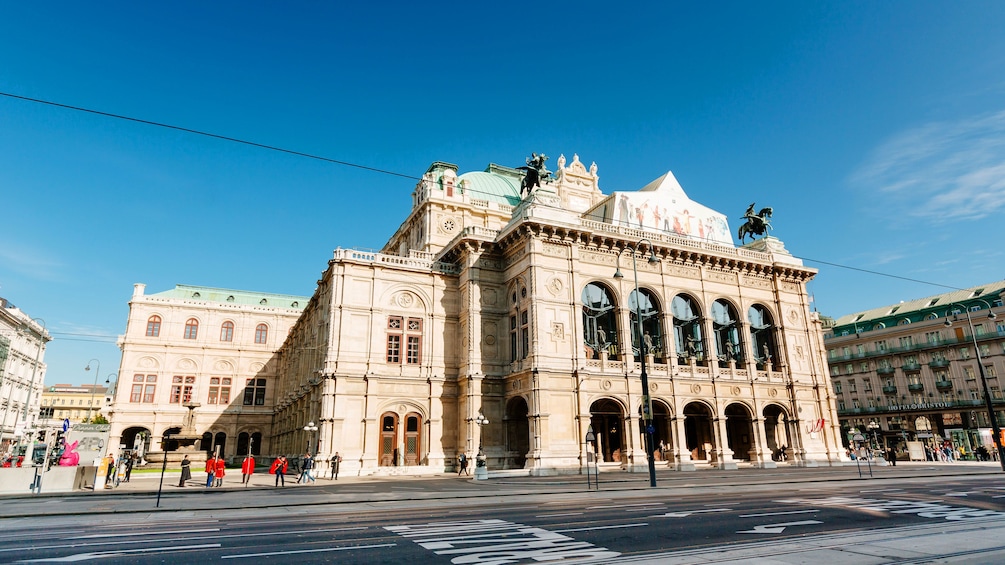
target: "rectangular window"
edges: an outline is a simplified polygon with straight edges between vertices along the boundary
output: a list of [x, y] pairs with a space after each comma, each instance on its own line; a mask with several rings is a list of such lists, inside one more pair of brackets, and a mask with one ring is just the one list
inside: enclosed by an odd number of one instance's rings
[[152, 403], [155, 387], [156, 375], [150, 375], [136, 374], [133, 378], [133, 382], [130, 391], [130, 403]]
[[913, 336], [905, 336], [899, 338], [899, 344], [902, 349], [910, 349], [913, 345]]
[[848, 385], [848, 390], [853, 393], [857, 392], [857, 385], [855, 380], [849, 380]]
[[389, 363], [400, 363], [401, 335], [398, 334], [387, 335], [387, 350], [386, 361]]
[[517, 336], [517, 316], [513, 314], [510, 318], [510, 357], [511, 362], [515, 362], [519, 358], [518, 356], [519, 346]]
[[880, 340], [882, 341], [877, 341], [874, 343], [875, 347], [876, 352], [885, 352], [887, 349], [886, 341], [884, 340]]
[[850, 374], [854, 373], [854, 369], [853, 364], [849, 363], [845, 365], [845, 370], [846, 374]]
[[147, 375], [145, 381], [146, 382], [144, 390], [143, 403], [154, 403], [157, 375]]
[[525, 359], [529, 353], [529, 321], [528, 312], [525, 310], [521, 312], [521, 343], [522, 349], [521, 354], [521, 358]]
[[406, 364], [420, 364], [420, 337], [416, 336], [407, 336]]
[[172, 385], [169, 403], [182, 404], [191, 402], [194, 388], [195, 376], [174, 376], [172, 379]]
[[834, 388], [834, 392], [837, 394], [841, 394], [843, 391], [842, 387], [842, 383], [839, 381], [835, 381], [833, 382]]
[[262, 378], [253, 378], [247, 380], [244, 392], [243, 405], [248, 406], [263, 406], [265, 403], [266, 387], [266, 379]]
[[973, 367], [964, 367], [965, 380], [972, 381], [976, 380], [975, 371]]
[[960, 359], [969, 359], [970, 355], [969, 350], [969, 348], [965, 347], [959, 349], [959, 355]]
[[230, 392], [231, 378], [211, 377], [210, 382], [208, 400], [208, 404], [225, 404], [229, 403], [230, 397]]
[[990, 379], [993, 378], [997, 378], [996, 371], [994, 365], [989, 364], [984, 366], [986, 378]]

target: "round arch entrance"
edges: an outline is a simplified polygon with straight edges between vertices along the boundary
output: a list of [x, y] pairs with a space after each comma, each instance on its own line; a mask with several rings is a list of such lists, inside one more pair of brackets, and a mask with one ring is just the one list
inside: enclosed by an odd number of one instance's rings
[[[664, 402], [660, 400], [652, 400], [653, 422], [654, 431], [653, 436], [653, 441], [654, 457], [656, 461], [666, 461], [672, 456], [671, 445], [671, 412], [669, 406]], [[639, 421], [640, 445], [645, 446], [645, 434], [644, 423], [642, 415], [642, 407], [640, 406], [638, 411]]]
[[596, 436], [596, 443], [594, 447], [602, 462], [622, 462], [625, 451], [624, 423], [625, 417], [621, 404], [611, 399], [603, 399], [595, 402], [591, 405], [590, 412], [591, 416], [590, 423]]
[[714, 445], [714, 435], [712, 423], [712, 412], [708, 406], [700, 402], [692, 402], [684, 407], [684, 422], [686, 446], [691, 453], [692, 460], [710, 460], [710, 451]]
[[506, 460], [504, 464], [505, 468], [523, 468], [526, 463], [527, 455], [530, 449], [529, 410], [526, 400], [522, 397], [515, 397], [508, 402], [504, 419], [506, 437], [505, 442], [507, 449]]
[[774, 404], [770, 404], [764, 408], [763, 413], [765, 438], [767, 446], [772, 455], [772, 459], [776, 461], [781, 461], [785, 460], [786, 455], [785, 451], [791, 446], [789, 421], [788, 416], [784, 409], [780, 406]]
[[124, 429], [121, 435], [120, 444], [125, 446], [125, 448], [134, 452], [141, 460], [150, 451], [150, 444], [151, 432], [148, 428], [142, 427], [132, 427]]
[[727, 446], [733, 453], [733, 458], [737, 460], [750, 461], [753, 444], [753, 429], [751, 412], [746, 406], [740, 403], [734, 403], [727, 406], [725, 410], [726, 422]]

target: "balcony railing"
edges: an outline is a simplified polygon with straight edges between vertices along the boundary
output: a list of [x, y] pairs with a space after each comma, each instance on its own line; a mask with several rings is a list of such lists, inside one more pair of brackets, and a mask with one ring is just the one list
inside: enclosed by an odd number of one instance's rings
[[885, 394], [889, 394], [888, 395], [897, 393], [897, 387], [893, 385], [889, 385], [887, 386], [883, 386], [881, 391]]
[[951, 390], [953, 387], [953, 382], [948, 380], [936, 380], [935, 384], [938, 390]]
[[919, 392], [924, 390], [924, 386], [923, 383], [909, 383], [908, 386], [908, 390], [912, 392]]
[[916, 362], [907, 362], [902, 365], [902, 369], [906, 372], [916, 372], [921, 370], [920, 364]]
[[934, 359], [927, 364], [931, 368], [943, 368], [949, 366], [949, 361], [945, 359]]
[[879, 374], [892, 374], [896, 371], [893, 367], [885, 366], [879, 366], [881, 367], [877, 367], [876, 372]]

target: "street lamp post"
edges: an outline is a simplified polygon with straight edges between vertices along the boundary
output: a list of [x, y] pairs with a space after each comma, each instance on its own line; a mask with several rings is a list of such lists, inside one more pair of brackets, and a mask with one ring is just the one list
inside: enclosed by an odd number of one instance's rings
[[94, 371], [94, 382], [91, 393], [87, 415], [87, 422], [91, 424], [91, 413], [93, 406], [95, 393], [100, 372], [100, 361], [96, 359], [90, 359], [85, 367], [85, 371], [91, 371], [90, 362], [96, 362], [96, 367]]
[[[975, 348], [975, 354], [984, 394], [986, 407], [992, 428], [993, 432], [993, 441], [998, 453], [999, 461], [1003, 471], [1005, 471], [1005, 447], [1003, 447], [1001, 439], [1001, 430], [996, 417], [989, 389], [975, 330], [969, 309], [965, 305], [960, 304], [963, 308], [971, 333], [971, 338]], [[984, 303], [989, 309], [988, 319], [992, 320], [997, 319], [990, 304], [982, 299], [976, 299], [980, 302]], [[948, 327], [952, 327], [952, 323], [947, 314], [945, 324]], [[953, 311], [954, 319], [957, 313]]]
[[317, 432], [319, 428], [315, 424], [312, 420], [303, 428], [307, 435], [307, 447], [306, 452], [311, 453], [312, 451], [311, 449], [313, 437], [314, 432]]
[[873, 437], [874, 449], [878, 449], [879, 445], [877, 431], [880, 427], [880, 424], [874, 420], [871, 420], [866, 427], [871, 433]]
[[[647, 261], [651, 264], [659, 262], [655, 256], [652, 242], [644, 237], [634, 246], [626, 246], [622, 251], [626, 249], [631, 250], [634, 279], [634, 286], [636, 302], [637, 334], [637, 342], [639, 346], [641, 369], [641, 383], [643, 391], [642, 404], [645, 445], [651, 487], [657, 487], [656, 480], [654, 452], [654, 432], [651, 402], [646, 365], [646, 356], [648, 352], [645, 343], [641, 313], [641, 296], [638, 281], [636, 255], [642, 243], [647, 242], [650, 253]], [[620, 251], [617, 258], [617, 267], [614, 277], [618, 279], [623, 278], [620, 268]]]
[[483, 450], [483, 438], [482, 427], [490, 423], [480, 410], [473, 422], [478, 425], [479, 433], [478, 451], [476, 457], [474, 480], [486, 480], [488, 477], [486, 461], [486, 457]]

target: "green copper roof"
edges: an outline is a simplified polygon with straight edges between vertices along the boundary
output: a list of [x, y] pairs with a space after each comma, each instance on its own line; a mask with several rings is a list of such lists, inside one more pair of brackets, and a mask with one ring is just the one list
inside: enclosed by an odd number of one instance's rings
[[470, 199], [483, 200], [512, 206], [516, 206], [521, 202], [520, 191], [520, 179], [491, 172], [476, 172], [467, 172], [459, 176], [458, 184], [462, 181], [468, 181], [467, 193]]
[[309, 302], [310, 297], [250, 291], [223, 289], [179, 284], [173, 289], [148, 295], [158, 297], [187, 299], [211, 302], [228, 303], [244, 305], [253, 305], [303, 310]]

